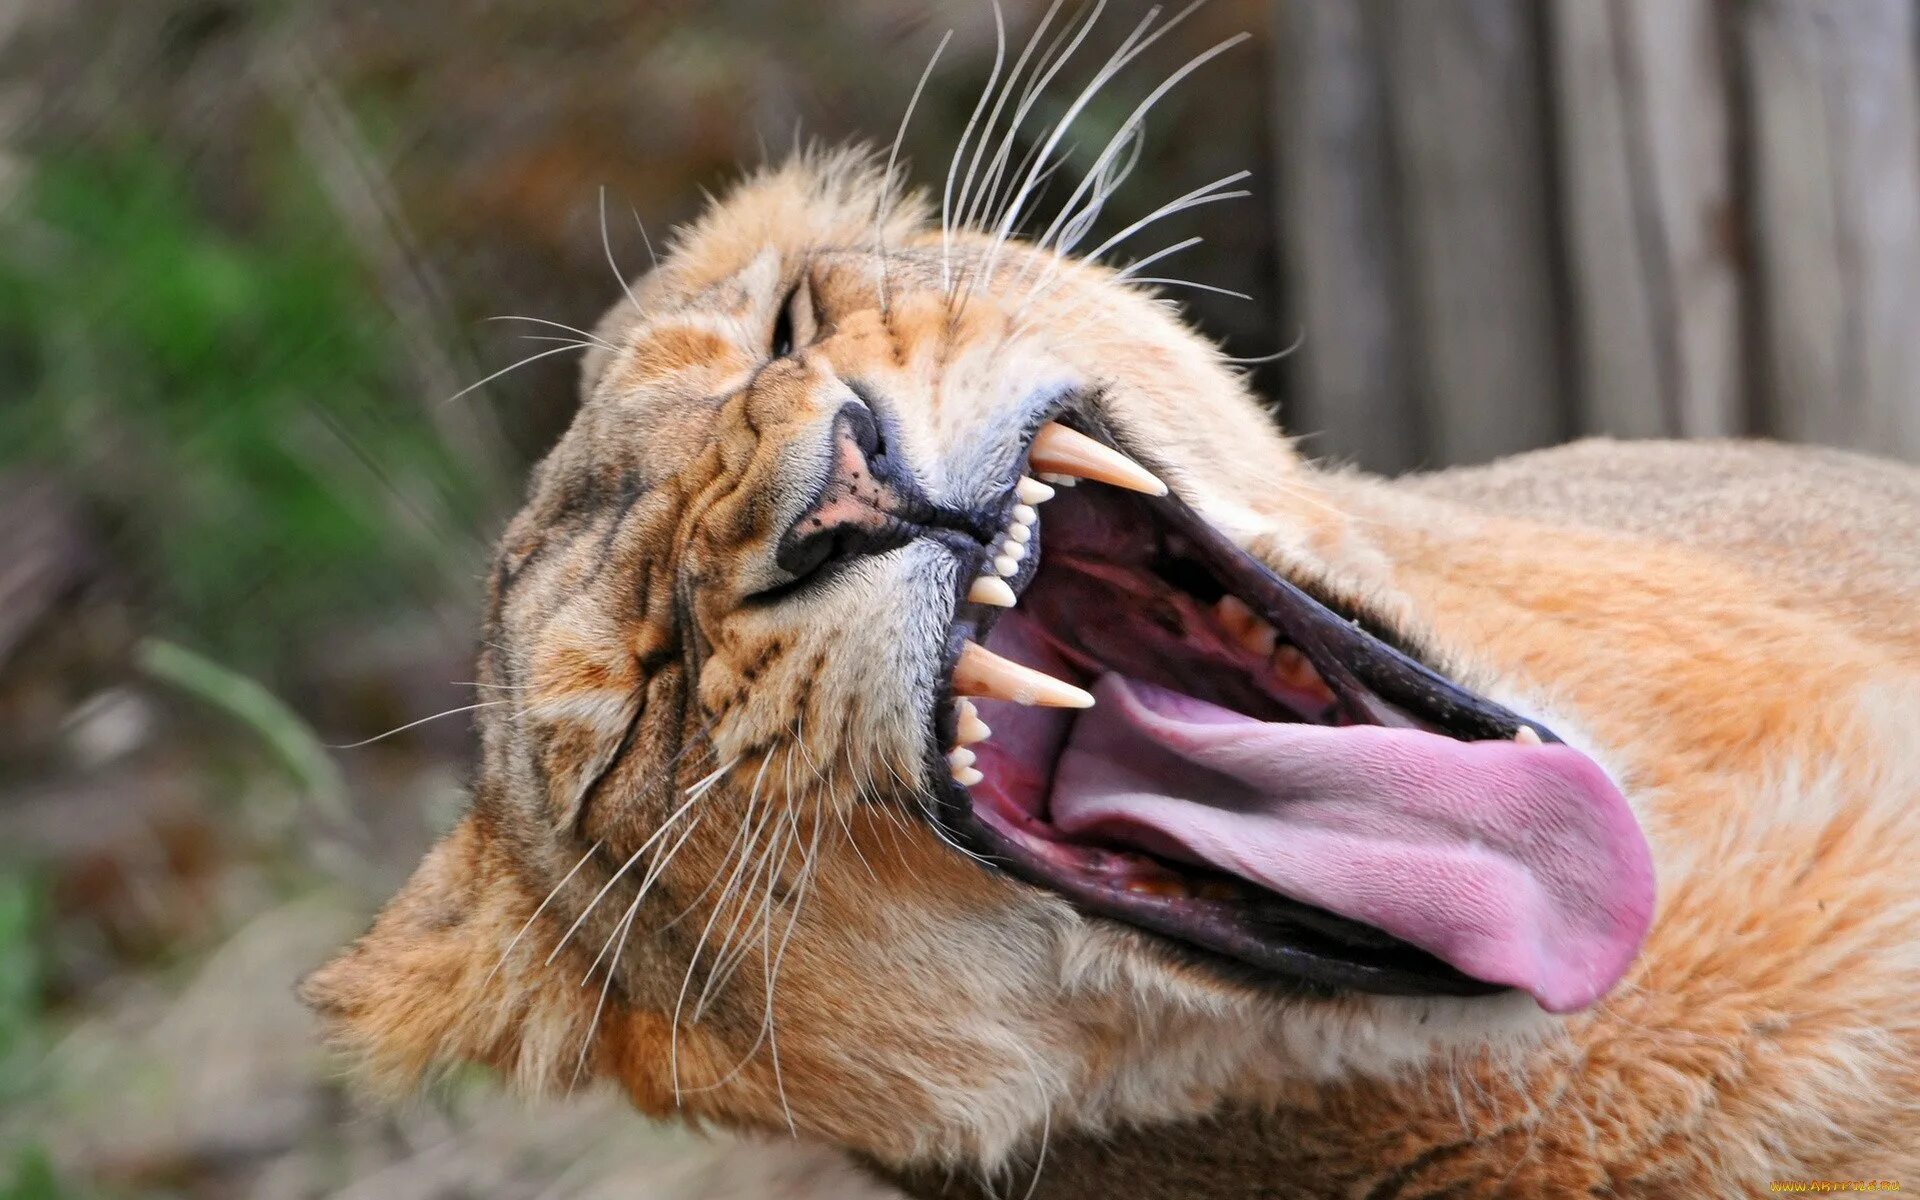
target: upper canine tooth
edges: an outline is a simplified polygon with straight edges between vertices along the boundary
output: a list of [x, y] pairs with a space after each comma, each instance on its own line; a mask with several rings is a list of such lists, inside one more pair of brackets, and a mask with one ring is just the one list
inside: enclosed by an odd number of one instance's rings
[[1029, 459], [1031, 465], [1039, 471], [1071, 477], [1078, 476], [1155, 496], [1165, 496], [1169, 490], [1163, 482], [1131, 459], [1095, 440], [1055, 422], [1050, 422], [1043, 426], [1032, 442]]
[[1023, 504], [1034, 506], [1053, 498], [1056, 494], [1053, 488], [1031, 477], [1022, 476], [1016, 484], [1014, 489], [1017, 500]]
[[1520, 725], [1517, 730], [1513, 739], [1517, 743], [1525, 745], [1542, 745], [1542, 739], [1536, 730], [1531, 725]]
[[1083, 689], [998, 655], [970, 640], [962, 647], [953, 677], [955, 692], [960, 695], [990, 697], [1030, 706], [1088, 708], [1094, 706], [1095, 698]]
[[1002, 578], [992, 575], [982, 575], [975, 579], [969, 589], [968, 598], [970, 602], [998, 607], [1010, 608], [1015, 606], [1017, 598], [1011, 587]]

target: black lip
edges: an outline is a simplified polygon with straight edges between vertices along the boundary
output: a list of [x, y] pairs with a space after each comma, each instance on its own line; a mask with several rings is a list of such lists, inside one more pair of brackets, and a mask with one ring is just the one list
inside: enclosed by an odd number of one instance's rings
[[[1265, 891], [1253, 901], [1158, 896], [1106, 885], [1096, 876], [1048, 869], [1036, 854], [980, 817], [966, 788], [950, 778], [943, 754], [954, 738], [951, 690], [937, 703], [927, 771], [939, 798], [933, 817], [956, 842], [1010, 876], [1063, 895], [1083, 911], [1147, 931], [1178, 959], [1207, 964], [1228, 978], [1325, 994], [1347, 991], [1402, 995], [1484, 996], [1508, 989], [1473, 978], [1380, 930]], [[1326, 681], [1349, 722], [1402, 725], [1412, 719], [1463, 740], [1508, 739], [1528, 724], [1547, 742], [1561, 740], [1546, 728], [1462, 687], [1386, 640], [1395, 636], [1356, 612], [1345, 612], [1275, 572], [1220, 534], [1176, 493], [1157, 499], [1136, 498], [1183, 543], [1183, 551], [1201, 560], [1305, 654]], [[948, 640], [942, 678], [949, 679], [963, 641], [983, 639], [1002, 610], [979, 611], [961, 600]], [[1090, 413], [1078, 410], [1052, 416], [1145, 462]], [[1034, 553], [1011, 584], [1022, 593], [1042, 556]]]

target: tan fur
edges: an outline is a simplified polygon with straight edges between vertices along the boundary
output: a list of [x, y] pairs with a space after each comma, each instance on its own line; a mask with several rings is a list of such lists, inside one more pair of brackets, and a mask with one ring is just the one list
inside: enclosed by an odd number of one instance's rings
[[[577, 423], [538, 471], [494, 573], [480, 677], [513, 702], [486, 711], [474, 809], [355, 947], [308, 981], [335, 1039], [390, 1082], [463, 1058], [499, 1065], [531, 1088], [608, 1078], [647, 1112], [820, 1139], [853, 1151], [933, 1195], [976, 1179], [1024, 1189], [1043, 1137], [1051, 1143], [1035, 1196], [1738, 1194], [1779, 1178], [1920, 1178], [1920, 890], [1912, 883], [1920, 852], [1920, 474], [1842, 454], [1751, 446], [1581, 444], [1484, 468], [1389, 483], [1301, 462], [1215, 353], [1157, 300], [1095, 268], [1006, 247], [985, 279], [986, 237], [961, 234], [947, 256], [917, 203], [890, 195], [858, 158], [827, 155], [751, 180], [705, 216], [602, 325]], [[778, 581], [771, 545], [828, 454], [827, 429], [851, 379], [885, 398], [927, 486], [964, 494], [1011, 460], [1020, 398], [1046, 382], [1098, 390], [1098, 409], [1185, 498], [1275, 568], [1343, 594], [1399, 627], [1465, 684], [1548, 719], [1621, 781], [1653, 844], [1662, 897], [1653, 936], [1628, 981], [1588, 1013], [1550, 1019], [1526, 1000], [1282, 999], [1174, 963], [1150, 940], [968, 862], [921, 819], [916, 790], [954, 581], [944, 555], [903, 548], [814, 598], [768, 605], [746, 599]], [[805, 279], [824, 324], [801, 354], [764, 364], [775, 307]]]

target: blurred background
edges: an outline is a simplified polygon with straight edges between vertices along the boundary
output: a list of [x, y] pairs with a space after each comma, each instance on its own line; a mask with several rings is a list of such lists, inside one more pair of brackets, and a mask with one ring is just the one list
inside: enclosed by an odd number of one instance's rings
[[[805, 140], [889, 142], [933, 46], [953, 31], [902, 144], [916, 181], [936, 185], [996, 56], [989, 0], [934, 5], [903, 0], [355, 0], [11, 0], [0, 4], [0, 1197], [699, 1196], [732, 1169], [686, 1135], [650, 1128], [600, 1096], [523, 1109], [468, 1075], [397, 1111], [356, 1100], [316, 1048], [291, 984], [365, 921], [462, 805], [475, 616], [485, 555], [534, 460], [570, 419], [576, 351], [526, 316], [588, 328], [646, 257], [637, 216], [656, 240], [739, 174]], [[1102, 222], [1112, 230], [1217, 177], [1246, 169], [1252, 195], [1170, 220], [1121, 260], [1201, 235], [1156, 270], [1196, 323], [1240, 356], [1309, 454], [1392, 473], [1479, 461], [1582, 434], [1788, 437], [1920, 459], [1920, 16], [1911, 0], [1213, 0], [1128, 69], [1077, 123], [1060, 179], [1084, 171], [1139, 99], [1192, 55], [1243, 29], [1254, 34], [1168, 95], [1147, 120], [1143, 157]], [[1087, 48], [1039, 107], [1024, 148], [1146, 9], [1112, 0]], [[1016, 48], [1042, 5], [1003, 0]]]

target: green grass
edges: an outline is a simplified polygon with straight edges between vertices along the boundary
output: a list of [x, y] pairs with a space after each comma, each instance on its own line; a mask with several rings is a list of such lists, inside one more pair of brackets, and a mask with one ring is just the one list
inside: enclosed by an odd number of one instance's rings
[[[42, 887], [32, 875], [13, 869], [0, 867], [0, 1111], [29, 1101], [47, 1085], [45, 1055], [53, 1037], [46, 1008], [45, 905]], [[29, 1137], [27, 1141], [0, 1145], [0, 1200], [68, 1200], [77, 1194], [63, 1186], [43, 1148]]]
[[223, 180], [220, 212], [200, 199], [186, 171], [152, 147], [122, 147], [39, 159], [11, 209], [0, 216], [0, 393], [0, 468], [25, 464], [60, 475], [92, 505], [164, 631], [238, 666], [270, 673], [286, 653], [288, 629], [309, 632], [370, 614], [440, 600], [453, 579], [469, 586], [486, 490], [439, 436], [432, 417], [437, 397], [416, 396], [392, 316], [316, 180], [295, 155], [266, 156], [255, 177]]

